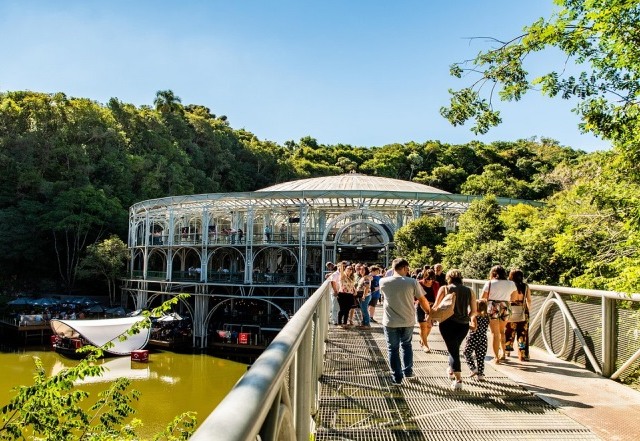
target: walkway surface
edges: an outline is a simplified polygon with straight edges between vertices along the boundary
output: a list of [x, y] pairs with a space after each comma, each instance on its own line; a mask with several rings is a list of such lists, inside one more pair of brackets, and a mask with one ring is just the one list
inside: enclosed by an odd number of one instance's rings
[[331, 326], [325, 361], [325, 372], [320, 382], [320, 406], [316, 421], [316, 440], [560, 440], [640, 440], [640, 393], [569, 363], [559, 360], [536, 348], [532, 348], [530, 362], [522, 364], [514, 357], [498, 367], [487, 361], [485, 370], [486, 380], [482, 382], [471, 380], [463, 358], [463, 390], [452, 391], [447, 374], [448, 358], [444, 343], [436, 326], [430, 337], [431, 353], [425, 353], [419, 348], [418, 327], [414, 332], [414, 378], [405, 380], [401, 386], [391, 385], [383, 329], [375, 323], [371, 330], [344, 329]]

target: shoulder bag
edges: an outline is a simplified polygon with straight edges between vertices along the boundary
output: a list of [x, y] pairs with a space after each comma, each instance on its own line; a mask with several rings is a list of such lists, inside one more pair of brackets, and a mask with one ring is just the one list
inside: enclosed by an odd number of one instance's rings
[[488, 289], [486, 297], [487, 305], [487, 312], [489, 316], [495, 318], [499, 316], [500, 310], [499, 306], [495, 302], [490, 299], [490, 295], [492, 283], [491, 284], [492, 279], [489, 279], [488, 285]]
[[456, 296], [455, 292], [450, 292], [445, 285], [445, 293], [443, 298], [437, 306], [434, 305], [431, 309], [429, 316], [429, 319], [437, 321], [441, 323], [451, 317], [454, 313], [455, 304], [456, 300]]
[[510, 307], [510, 311], [509, 322], [522, 322], [526, 320], [525, 313], [525, 309], [526, 295], [527, 294], [523, 295], [522, 303], [511, 303]]

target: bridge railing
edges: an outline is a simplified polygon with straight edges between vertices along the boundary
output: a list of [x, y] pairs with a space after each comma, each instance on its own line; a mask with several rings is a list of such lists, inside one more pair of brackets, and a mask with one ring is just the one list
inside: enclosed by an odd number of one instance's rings
[[[580, 364], [600, 375], [616, 379], [638, 367], [640, 358], [640, 334], [637, 308], [620, 308], [620, 302], [640, 302], [640, 294], [629, 294], [617, 292], [530, 284], [533, 302], [529, 325], [529, 336], [530, 344], [544, 348], [551, 354], [557, 357]], [[482, 280], [465, 279], [465, 284], [471, 287], [479, 295], [486, 281]]]
[[[312, 417], [317, 411], [318, 381], [322, 373], [324, 348], [328, 330], [330, 286], [326, 281], [304, 304], [231, 391], [201, 425], [191, 439], [200, 440], [248, 441], [253, 440], [308, 440], [312, 429]], [[555, 356], [580, 363], [601, 375], [615, 379], [637, 366], [640, 359], [640, 329], [635, 311], [618, 307], [618, 302], [640, 302], [640, 294], [633, 294], [532, 284], [533, 304], [530, 318], [529, 331], [531, 344], [543, 347]], [[480, 295], [486, 280], [465, 279], [464, 283]], [[582, 301], [577, 301], [571, 296], [579, 296]]]
[[316, 413], [319, 393], [318, 381], [322, 373], [325, 347], [328, 330], [329, 303], [331, 288], [329, 282], [325, 281], [293, 316], [273, 341], [223, 400], [201, 425], [190, 439], [197, 440], [243, 441], [248, 440], [308, 440], [311, 432], [312, 415]]

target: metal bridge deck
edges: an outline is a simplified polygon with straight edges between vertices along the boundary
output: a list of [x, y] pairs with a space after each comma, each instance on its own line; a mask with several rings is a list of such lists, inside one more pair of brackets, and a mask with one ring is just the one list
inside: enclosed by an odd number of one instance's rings
[[387, 440], [545, 440], [597, 440], [602, 439], [586, 427], [520, 385], [489, 363], [485, 367], [486, 380], [482, 382], [471, 380], [463, 358], [463, 390], [452, 391], [446, 371], [448, 364], [445, 346], [436, 326], [430, 336], [431, 354], [421, 351], [418, 344], [418, 327], [414, 332], [414, 371], [417, 377], [404, 380], [401, 386], [391, 385], [383, 330], [378, 324], [370, 330], [343, 329], [331, 325], [325, 361], [325, 372], [320, 381], [321, 388], [319, 410], [316, 416], [315, 441], [362, 440], [380, 441]]

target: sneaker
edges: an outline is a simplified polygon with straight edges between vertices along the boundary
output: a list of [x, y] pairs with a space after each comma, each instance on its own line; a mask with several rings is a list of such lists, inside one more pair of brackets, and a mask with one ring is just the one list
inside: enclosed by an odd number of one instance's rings
[[426, 353], [430, 353], [431, 351], [430, 347], [428, 346], [422, 346], [422, 350]]
[[451, 384], [451, 389], [456, 390], [461, 390], [462, 388], [462, 381], [453, 380]]
[[484, 381], [485, 379], [485, 375], [483, 374], [477, 374], [476, 379], [478, 381]]
[[473, 378], [477, 377], [478, 375], [478, 373], [476, 369], [471, 369], [471, 372], [470, 377]]
[[396, 378], [392, 376], [390, 379], [391, 384], [395, 386], [400, 386], [402, 383], [402, 379], [399, 380], [399, 381], [395, 379]]
[[374, 323], [378, 323], [374, 318], [370, 318], [370, 321]]
[[404, 374], [404, 378], [412, 378], [416, 377], [415, 373], [413, 372], [409, 372], [411, 373]]

